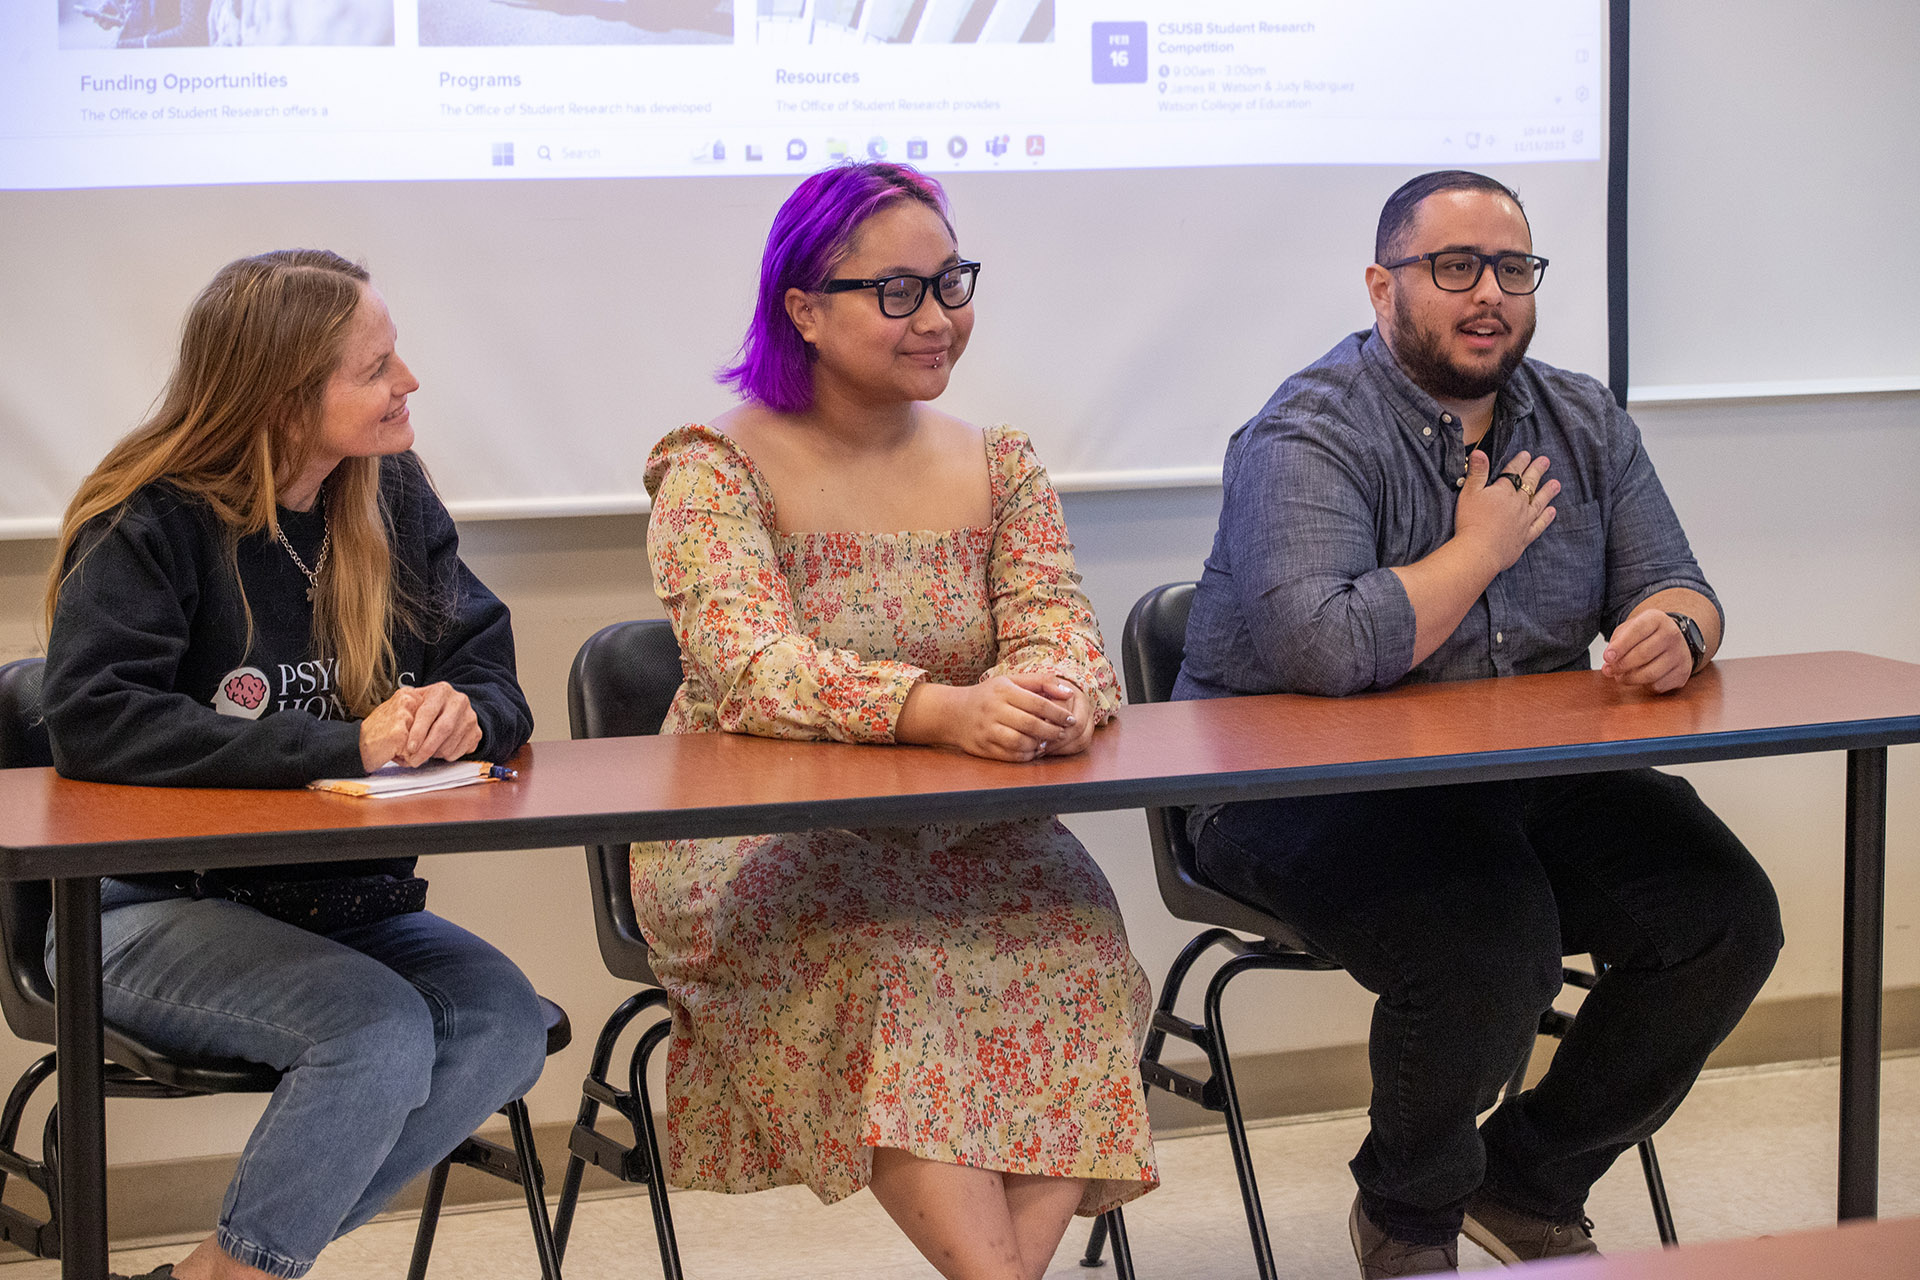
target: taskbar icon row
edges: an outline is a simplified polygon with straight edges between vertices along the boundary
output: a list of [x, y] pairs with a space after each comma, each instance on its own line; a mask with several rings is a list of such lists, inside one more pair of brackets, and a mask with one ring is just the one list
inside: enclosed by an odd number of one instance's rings
[[[939, 144], [922, 137], [909, 137], [899, 143], [877, 134], [860, 143], [833, 136], [812, 139], [793, 137], [772, 151], [772, 158], [792, 164], [838, 164], [854, 158], [878, 161], [897, 159], [913, 164], [958, 164], [970, 157], [996, 163], [1011, 155], [1033, 161], [1047, 158], [1047, 135], [998, 133], [974, 138], [955, 133]], [[618, 164], [619, 160], [599, 147], [557, 143], [516, 144], [510, 140], [490, 143], [488, 157], [493, 168]], [[684, 162], [699, 166], [752, 165], [768, 161], [770, 149], [761, 143], [705, 138], [685, 154]]]
[[[935, 152], [937, 143], [921, 136], [908, 137], [902, 142], [875, 134], [862, 143], [834, 136], [814, 140], [798, 137], [789, 138], [784, 147], [784, 159], [791, 163], [804, 162], [812, 158], [838, 164], [850, 158], [873, 160], [903, 159], [909, 163], [926, 162]], [[973, 140], [962, 134], [951, 135], [938, 147], [951, 162], [965, 159], [977, 144], [982, 153], [997, 160], [1013, 152], [1018, 144], [1013, 134], [1000, 133]], [[717, 139], [695, 150], [691, 158], [698, 163], [726, 163], [731, 157], [726, 141]], [[1043, 158], [1048, 154], [1045, 134], [1025, 134], [1023, 154], [1029, 158]], [[765, 161], [766, 151], [759, 144], [747, 143], [740, 148], [740, 158], [749, 163]]]

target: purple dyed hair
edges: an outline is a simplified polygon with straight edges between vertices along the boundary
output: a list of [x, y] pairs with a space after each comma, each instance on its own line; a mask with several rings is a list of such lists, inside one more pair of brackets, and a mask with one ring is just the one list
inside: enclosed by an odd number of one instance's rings
[[764, 250], [757, 303], [736, 363], [719, 371], [716, 380], [780, 413], [801, 413], [813, 405], [811, 354], [786, 312], [785, 297], [788, 289], [817, 290], [843, 259], [860, 227], [873, 215], [903, 199], [916, 200], [937, 212], [952, 232], [945, 192], [937, 181], [908, 166], [884, 162], [853, 162], [816, 173], [804, 181], [782, 205], [772, 223]]

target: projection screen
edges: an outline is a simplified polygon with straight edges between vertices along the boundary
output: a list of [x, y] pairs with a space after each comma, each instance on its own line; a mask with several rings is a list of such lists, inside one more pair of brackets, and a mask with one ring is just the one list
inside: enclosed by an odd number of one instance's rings
[[1526, 201], [1538, 252], [1552, 259], [1535, 354], [1600, 375], [1608, 369], [1608, 6], [1600, 0], [486, 0], [24, 0], [0, 10], [0, 350], [0, 416], [11, 474], [0, 490], [0, 536], [45, 536], [84, 471], [142, 415], [166, 376], [185, 304], [223, 261], [271, 248], [319, 244], [368, 263], [401, 329], [401, 350], [424, 383], [414, 400], [418, 445], [455, 513], [468, 518], [640, 510], [646, 450], [665, 431], [730, 403], [711, 378], [743, 333], [768, 219], [799, 177], [849, 157], [903, 160], [948, 185], [963, 253], [982, 262], [974, 341], [942, 407], [1030, 431], [1063, 489], [1191, 484], [1215, 477], [1225, 440], [1283, 377], [1371, 319], [1361, 282], [1380, 202], [1403, 179], [1428, 167], [1475, 167], [1512, 184]]

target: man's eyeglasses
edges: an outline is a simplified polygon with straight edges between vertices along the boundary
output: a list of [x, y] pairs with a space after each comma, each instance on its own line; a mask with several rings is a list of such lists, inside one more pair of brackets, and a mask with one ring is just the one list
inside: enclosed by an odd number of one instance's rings
[[883, 315], [892, 318], [905, 318], [917, 312], [930, 290], [944, 308], [951, 310], [965, 306], [971, 301], [981, 264], [965, 260], [931, 276], [900, 274], [874, 279], [831, 279], [820, 286], [820, 293], [836, 293], [870, 289], [876, 292]]
[[1537, 291], [1548, 265], [1548, 259], [1526, 254], [1482, 254], [1470, 251], [1449, 250], [1416, 255], [1380, 265], [1389, 270], [1425, 262], [1429, 264], [1434, 284], [1445, 292], [1466, 292], [1476, 288], [1487, 266], [1493, 267], [1496, 281], [1502, 292], [1509, 295], [1524, 296]]

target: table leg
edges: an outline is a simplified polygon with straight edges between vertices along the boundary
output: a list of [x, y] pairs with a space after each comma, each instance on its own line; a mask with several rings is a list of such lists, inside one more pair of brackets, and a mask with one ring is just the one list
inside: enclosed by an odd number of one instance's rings
[[100, 882], [97, 876], [54, 881], [56, 1015], [60, 1168], [59, 1205], [63, 1280], [98, 1280], [107, 1273], [107, 1234], [105, 1180], [105, 1117], [102, 1064]]
[[1877, 1217], [1877, 1202], [1883, 954], [1887, 751], [1885, 747], [1848, 751], [1839, 1136], [1838, 1216], [1841, 1220]]

